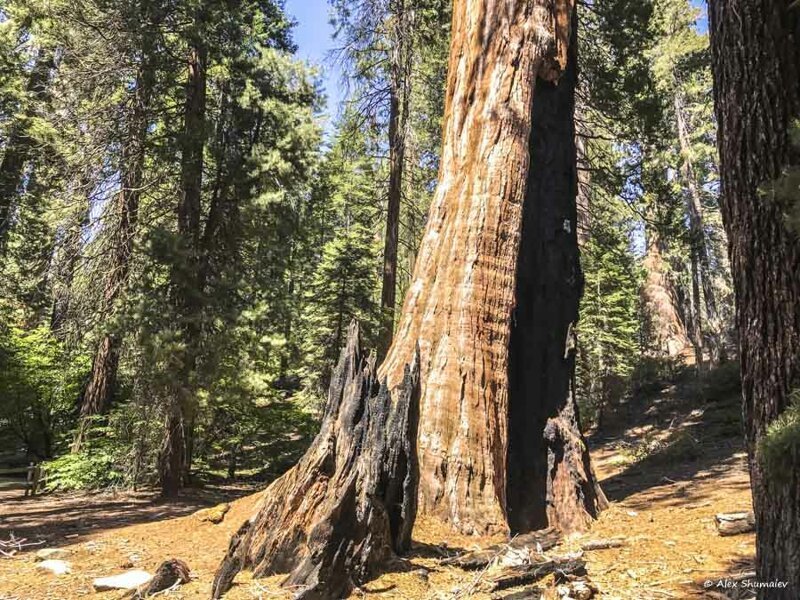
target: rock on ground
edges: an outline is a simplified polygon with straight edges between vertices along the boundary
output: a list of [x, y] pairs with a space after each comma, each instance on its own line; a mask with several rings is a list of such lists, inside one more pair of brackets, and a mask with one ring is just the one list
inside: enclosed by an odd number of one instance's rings
[[92, 585], [96, 591], [104, 591], [116, 589], [133, 590], [147, 583], [152, 579], [152, 575], [142, 570], [131, 570], [121, 574], [95, 579]]
[[56, 560], [62, 560], [66, 558], [70, 555], [70, 550], [59, 548], [45, 548], [37, 551], [35, 555], [35, 561]]
[[67, 561], [55, 559], [49, 559], [41, 561], [37, 566], [38, 569], [48, 571], [58, 576], [66, 574], [71, 572], [71, 565]]

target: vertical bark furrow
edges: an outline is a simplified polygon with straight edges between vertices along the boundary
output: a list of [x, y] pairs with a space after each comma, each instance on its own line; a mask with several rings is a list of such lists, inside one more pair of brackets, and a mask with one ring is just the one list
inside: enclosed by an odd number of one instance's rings
[[800, 241], [786, 226], [780, 204], [767, 190], [787, 165], [800, 163], [797, 149], [792, 148], [788, 133], [791, 121], [800, 117], [800, 9], [787, 0], [712, 0], [709, 4], [712, 59], [722, 183], [721, 210], [728, 237], [737, 308], [745, 428], [757, 530], [757, 572], [759, 581], [788, 581], [790, 587], [759, 592], [759, 597], [795, 599], [800, 596], [800, 466], [796, 455], [787, 454], [781, 482], [769, 480], [758, 459], [758, 445], [772, 422], [789, 407], [791, 389], [800, 386]]
[[574, 46], [569, 52], [568, 65], [557, 84], [542, 80], [537, 81], [532, 110], [532, 127], [530, 135], [531, 161], [523, 210], [523, 219], [516, 278], [516, 303], [512, 319], [508, 376], [509, 380], [508, 506], [508, 520], [512, 531], [528, 531], [552, 526], [566, 532], [585, 528], [605, 501], [592, 473], [585, 445], [579, 428], [574, 390], [574, 345], [571, 338], [576, 323], [583, 282], [579, 261], [577, 233], [577, 176], [574, 119], [574, 101], [576, 52]]

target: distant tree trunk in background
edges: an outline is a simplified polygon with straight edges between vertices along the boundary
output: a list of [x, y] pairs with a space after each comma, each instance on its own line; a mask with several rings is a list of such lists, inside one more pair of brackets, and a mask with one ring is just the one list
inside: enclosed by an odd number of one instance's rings
[[578, 246], [582, 249], [590, 239], [591, 231], [591, 167], [587, 153], [586, 137], [588, 130], [584, 127], [577, 127], [575, 139], [577, 163], [577, 219], [576, 223]]
[[758, 448], [769, 427], [789, 407], [791, 390], [800, 386], [800, 240], [787, 229], [781, 205], [767, 190], [787, 165], [800, 163], [800, 152], [791, 146], [788, 131], [790, 124], [800, 116], [800, 7], [788, 0], [710, 0], [709, 5], [712, 58], [722, 183], [721, 208], [728, 239], [737, 305], [745, 428], [757, 530], [757, 581], [789, 581], [789, 588], [760, 590], [759, 598], [797, 599], [800, 595], [800, 459], [796, 452], [787, 452], [780, 477], [769, 477], [759, 460]]
[[713, 284], [710, 278], [711, 269], [708, 246], [704, 226], [701, 190], [697, 180], [695, 168], [691, 153], [691, 145], [681, 95], [676, 91], [674, 99], [674, 106], [678, 137], [682, 155], [681, 176], [686, 187], [686, 211], [689, 223], [691, 272], [692, 276], [692, 341], [695, 348], [697, 366], [702, 368], [704, 360], [704, 334], [707, 327], [704, 323], [710, 323], [716, 316], [716, 300]]
[[46, 95], [50, 73], [54, 66], [54, 56], [48, 51], [42, 51], [30, 74], [26, 89], [26, 102], [31, 103], [24, 108], [22, 122], [13, 123], [6, 142], [0, 167], [0, 255], [4, 251], [6, 239], [10, 228], [14, 204], [22, 186], [26, 166], [34, 143], [27, 130], [28, 120], [35, 116], [37, 105]]
[[645, 281], [642, 291], [642, 302], [649, 328], [648, 333], [655, 347], [656, 355], [673, 359], [686, 358], [687, 350], [692, 347], [684, 322], [677, 309], [678, 304], [673, 285], [665, 271], [666, 267], [661, 248], [660, 238], [654, 227], [648, 234], [646, 242], [647, 247], [643, 265], [645, 272]]
[[[107, 267], [102, 310], [102, 316], [107, 319], [113, 311], [128, 282], [136, 233], [145, 161], [150, 97], [154, 86], [152, 66], [149, 61], [152, 51], [147, 41], [143, 49], [143, 62], [140, 68], [132, 98], [133, 103], [122, 153], [120, 188], [114, 199], [114, 221], [115, 229], [111, 238], [110, 256]], [[105, 413], [109, 407], [114, 393], [119, 362], [121, 341], [116, 333], [106, 330], [102, 335], [95, 350], [89, 379], [80, 401], [80, 421], [72, 447], [73, 452], [80, 451], [92, 417]]]
[[181, 256], [176, 257], [171, 276], [172, 291], [177, 312], [181, 319], [184, 347], [177, 357], [174, 388], [168, 401], [164, 440], [160, 460], [160, 483], [163, 497], [175, 496], [182, 486], [187, 475], [192, 437], [194, 404], [191, 378], [195, 367], [195, 346], [199, 335], [197, 314], [200, 309], [198, 298], [201, 291], [197, 289], [199, 266], [200, 222], [204, 148], [206, 139], [206, 84], [207, 50], [199, 39], [189, 50], [181, 163], [181, 195], [177, 210], [177, 226]]
[[[69, 316], [72, 299], [72, 288], [77, 265], [82, 246], [82, 232], [88, 221], [90, 207], [87, 199], [85, 207], [69, 216], [63, 226], [60, 238], [56, 245], [54, 260], [54, 294], [50, 327], [56, 337], [63, 341], [66, 336], [65, 327]], [[86, 189], [81, 185], [80, 190]]]
[[[420, 345], [421, 417], [418, 442], [420, 459], [420, 511], [438, 517], [465, 533], [499, 533], [513, 529], [551, 525], [567, 530], [582, 528], [605, 500], [596, 485], [578, 428], [575, 401], [571, 392], [574, 345], [572, 337], [582, 282], [577, 256], [575, 192], [576, 182], [573, 109], [574, 57], [570, 43], [573, 30], [573, 3], [565, 0], [544, 5], [520, 0], [503, 3], [463, 0], [454, 5], [443, 150], [438, 186], [393, 344], [380, 371], [390, 390], [401, 383], [405, 366]], [[525, 334], [533, 336], [544, 346], [527, 354], [522, 347]], [[527, 334], [513, 326], [515, 315], [535, 328]], [[525, 426], [532, 442], [521, 441], [519, 430]], [[523, 370], [547, 371], [526, 379]], [[545, 474], [538, 467], [552, 461]]]
[[391, 343], [394, 325], [397, 283], [400, 213], [403, 191], [407, 128], [410, 100], [410, 83], [413, 33], [410, 29], [410, 10], [406, 5], [406, 0], [396, 0], [390, 5], [394, 8], [392, 16], [394, 21], [391, 57], [391, 70], [389, 100], [390, 105], [389, 124], [389, 177], [386, 228], [384, 241], [383, 270], [381, 301], [383, 328], [380, 337], [379, 355], [383, 356]]

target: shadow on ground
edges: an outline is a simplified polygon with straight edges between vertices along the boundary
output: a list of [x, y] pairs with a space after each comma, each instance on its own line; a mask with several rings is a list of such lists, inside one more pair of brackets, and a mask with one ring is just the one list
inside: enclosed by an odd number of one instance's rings
[[69, 495], [61, 494], [44, 495], [25, 498], [19, 490], [0, 492], [0, 540], [9, 540], [12, 536], [37, 545], [23, 546], [22, 551], [34, 551], [44, 545], [37, 542], [45, 542], [48, 547], [73, 544], [103, 531], [139, 523], [159, 521], [185, 516], [203, 508], [234, 500], [256, 490], [252, 487], [232, 487], [189, 489], [176, 499], [162, 500], [155, 491], [100, 492], [94, 495], [80, 494]]
[[[739, 394], [735, 386], [705, 398], [694, 377], [685, 376], [683, 380], [663, 386], [657, 393], [636, 395], [617, 407], [606, 428], [592, 434], [588, 440], [592, 454], [601, 454], [608, 458], [607, 463], [616, 466], [599, 474], [602, 488], [611, 501], [621, 501], [645, 490], [656, 492], [667, 500], [673, 497], [675, 505], [704, 502], [704, 497], [694, 491], [693, 482], [704, 479], [718, 479], [736, 467], [746, 465], [743, 440]], [[737, 481], [734, 485], [748, 485]]]

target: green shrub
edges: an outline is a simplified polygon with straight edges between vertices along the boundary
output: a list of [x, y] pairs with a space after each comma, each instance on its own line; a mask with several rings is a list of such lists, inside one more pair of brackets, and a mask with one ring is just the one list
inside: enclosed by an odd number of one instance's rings
[[87, 448], [78, 453], [68, 453], [44, 464], [45, 486], [48, 491], [69, 491], [105, 488], [122, 484], [123, 480], [123, 475], [115, 466], [116, 461], [112, 451], [108, 447], [96, 446]]
[[790, 406], [782, 414], [769, 425], [766, 433], [759, 442], [758, 456], [767, 477], [768, 481], [779, 484], [784, 482], [792, 465], [796, 464], [800, 454], [800, 388], [792, 393]]

